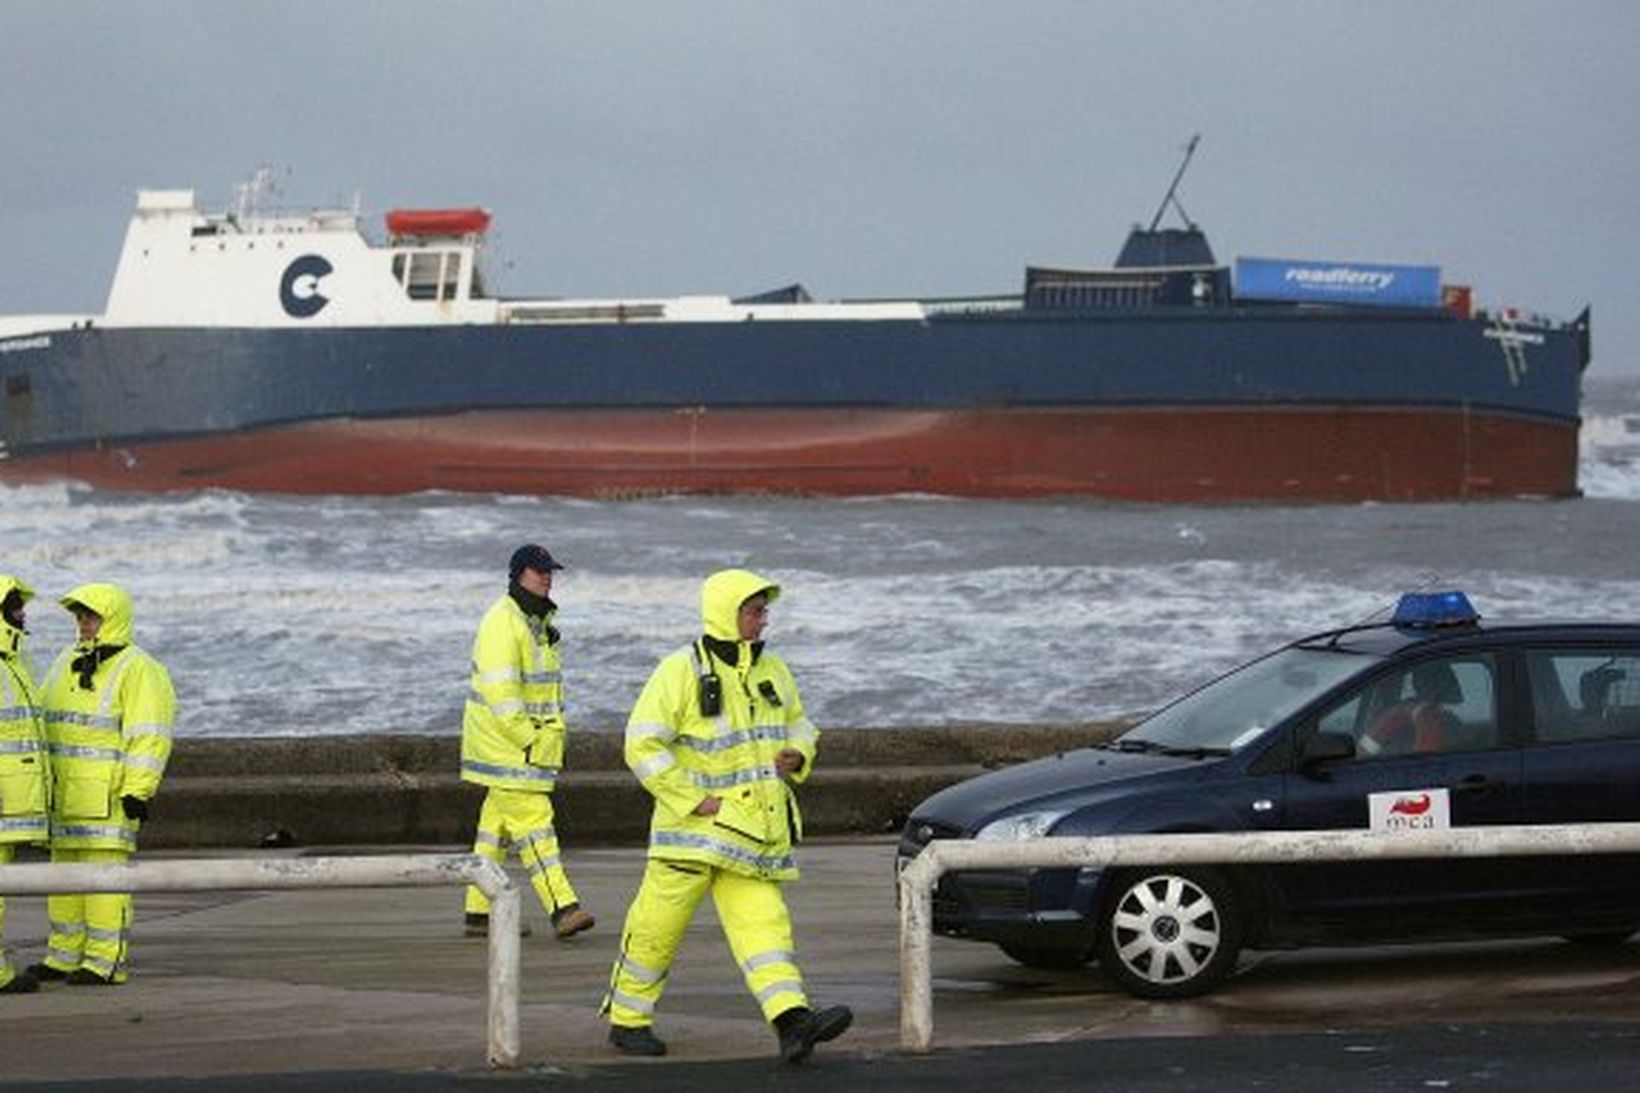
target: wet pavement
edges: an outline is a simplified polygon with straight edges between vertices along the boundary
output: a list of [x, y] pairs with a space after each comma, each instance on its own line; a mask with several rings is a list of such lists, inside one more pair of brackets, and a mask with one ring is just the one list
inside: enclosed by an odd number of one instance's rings
[[[523, 943], [520, 1070], [508, 1073], [486, 1069], [486, 942], [462, 937], [459, 889], [139, 894], [131, 982], [116, 989], [52, 986], [30, 996], [0, 996], [0, 1085], [119, 1082], [121, 1088], [448, 1089], [520, 1084], [599, 1084], [637, 1078], [646, 1089], [685, 1089], [731, 1082], [744, 1087], [983, 1088], [1030, 1077], [1034, 1088], [1064, 1088], [1089, 1082], [1120, 1089], [1292, 1088], [1524, 1088], [1534, 1069], [1557, 1086], [1600, 1079], [1608, 1089], [1629, 1086], [1640, 1064], [1640, 944], [1588, 949], [1551, 940], [1248, 955], [1234, 980], [1206, 999], [1156, 1004], [1122, 996], [1098, 971], [1046, 972], [1018, 967], [990, 946], [935, 940], [934, 1054], [914, 1057], [899, 1051], [898, 923], [891, 886], [893, 842], [886, 839], [823, 842], [803, 848], [804, 880], [787, 889], [805, 973], [816, 1002], [851, 1004], [855, 1026], [799, 1070], [775, 1062], [774, 1040], [745, 991], [708, 904], [703, 905], [676, 965], [655, 1026], [672, 1048], [667, 1059], [632, 1063], [607, 1048], [597, 1007], [642, 864], [638, 849], [567, 850], [571, 874], [599, 927], [567, 943], [555, 939], [532, 898], [525, 905], [535, 933]], [[9, 899], [6, 938], [14, 959], [38, 960], [45, 936], [43, 898]], [[390, 852], [452, 851], [453, 847], [398, 848]]]

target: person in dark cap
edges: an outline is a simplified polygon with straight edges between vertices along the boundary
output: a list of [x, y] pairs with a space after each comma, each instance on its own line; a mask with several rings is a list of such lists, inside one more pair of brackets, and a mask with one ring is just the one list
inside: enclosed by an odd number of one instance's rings
[[[557, 607], [550, 597], [554, 572], [563, 568], [543, 545], [525, 544], [510, 557], [508, 590], [484, 614], [472, 647], [470, 689], [464, 708], [461, 765], [461, 779], [488, 787], [477, 823], [474, 852], [502, 864], [515, 846], [559, 939], [567, 939], [594, 926], [594, 917], [582, 907], [562, 863], [555, 831], [551, 794], [563, 764], [566, 731], [559, 650], [560, 633], [552, 623]], [[465, 899], [465, 931], [470, 937], [488, 934], [490, 900], [475, 886], [468, 886]]]

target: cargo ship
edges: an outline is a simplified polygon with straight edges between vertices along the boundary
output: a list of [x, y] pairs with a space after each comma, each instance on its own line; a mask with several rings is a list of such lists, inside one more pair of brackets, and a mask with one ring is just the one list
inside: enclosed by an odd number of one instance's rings
[[799, 284], [744, 297], [522, 298], [492, 294], [484, 272], [491, 213], [482, 207], [390, 210], [381, 229], [357, 210], [271, 211], [256, 181], [225, 211], [204, 211], [190, 190], [140, 191], [102, 314], [0, 317], [0, 483], [69, 479], [112, 491], [236, 490], [365, 495], [434, 490], [619, 497], [675, 493], [851, 495], [915, 492], [1001, 499], [1067, 495], [1163, 502], [1430, 500], [1577, 494], [1580, 379], [1590, 357], [1589, 311], [1563, 322], [1504, 308], [1477, 309], [1468, 288], [1441, 284], [1438, 267], [1259, 258], [1220, 264], [1195, 223], [1137, 225], [1110, 268], [1028, 268], [1019, 292], [966, 297], [817, 301]]

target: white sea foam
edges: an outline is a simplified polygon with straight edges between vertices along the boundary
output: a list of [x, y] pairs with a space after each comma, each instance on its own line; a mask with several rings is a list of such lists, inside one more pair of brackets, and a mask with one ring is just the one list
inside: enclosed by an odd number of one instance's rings
[[1579, 483], [1586, 497], [1640, 502], [1640, 413], [1611, 413], [1594, 415], [1585, 419], [1580, 437]]
[[83, 580], [121, 580], [136, 595], [138, 640], [172, 666], [181, 705], [179, 735], [458, 731], [473, 625], [504, 586], [505, 559], [519, 542], [543, 540], [569, 565], [556, 582], [571, 718], [580, 729], [616, 731], [655, 661], [699, 630], [699, 579], [723, 565], [750, 565], [784, 584], [769, 640], [796, 667], [811, 714], [822, 726], [1077, 721], [1136, 715], [1252, 656], [1309, 631], [1350, 624], [1386, 607], [1401, 590], [1433, 582], [1462, 585], [1486, 615], [1640, 617], [1640, 590], [1629, 547], [1640, 531], [1640, 450], [1624, 406], [1592, 411], [1583, 433], [1581, 501], [1411, 505], [1213, 507], [1120, 505], [1084, 501], [972, 502], [915, 496], [830, 501], [674, 498], [624, 502], [428, 493], [406, 498], [278, 498], [215, 492], [150, 498], [109, 497], [60, 486], [0, 487], [0, 570], [19, 573], [42, 593], [31, 609], [32, 655], [39, 669], [73, 634], [54, 598]]

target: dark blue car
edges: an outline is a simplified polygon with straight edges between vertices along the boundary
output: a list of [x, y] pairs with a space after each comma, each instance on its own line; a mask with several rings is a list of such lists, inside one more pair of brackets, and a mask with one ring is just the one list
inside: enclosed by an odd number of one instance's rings
[[[1405, 596], [1390, 622], [1314, 634], [1254, 661], [1171, 704], [1110, 743], [988, 773], [936, 793], [916, 809], [903, 830], [898, 853], [906, 861], [934, 838], [1017, 839], [1138, 833], [1263, 831], [1640, 821], [1640, 624], [1481, 621], [1459, 592]], [[1640, 927], [1640, 857], [1566, 856], [1197, 867], [988, 871], [948, 874], [935, 892], [934, 929], [941, 934], [993, 943], [1027, 966], [1072, 967], [1096, 958], [1118, 985], [1141, 998], [1179, 998], [1203, 993], [1232, 972], [1240, 950], [1367, 942], [1552, 935], [1583, 943], [1620, 943]]]

